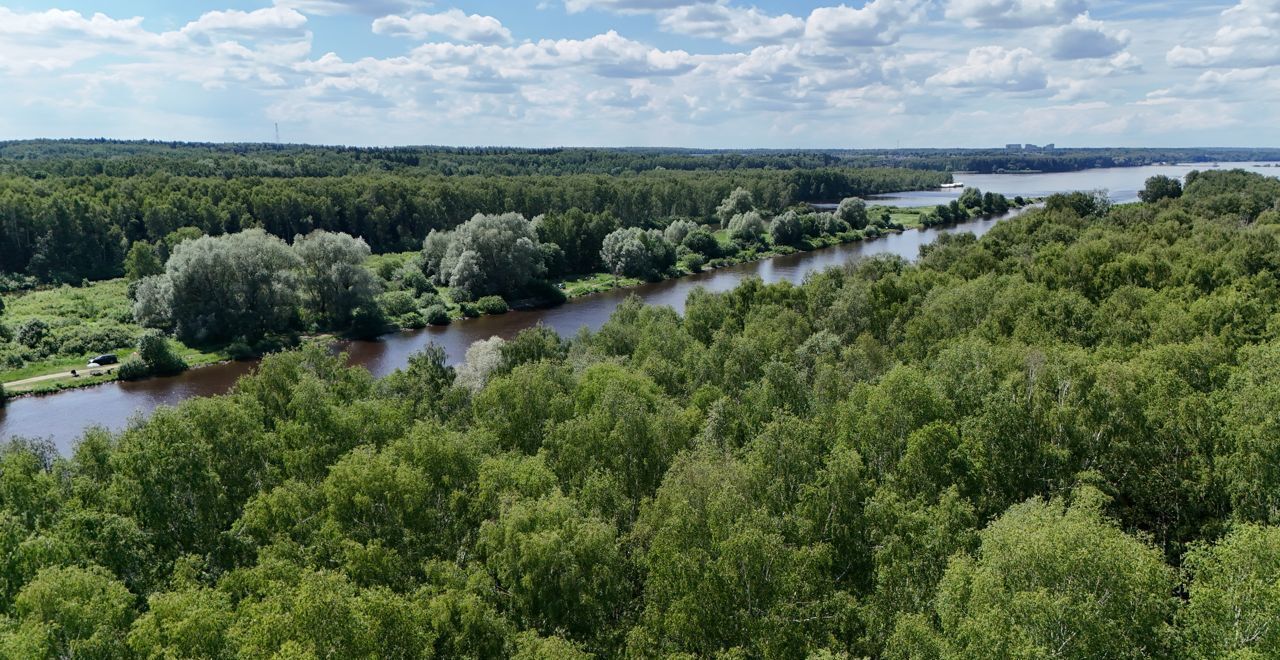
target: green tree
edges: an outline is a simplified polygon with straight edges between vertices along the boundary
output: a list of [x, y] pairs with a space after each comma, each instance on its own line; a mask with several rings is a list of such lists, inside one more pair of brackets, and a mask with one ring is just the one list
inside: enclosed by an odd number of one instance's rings
[[868, 223], [867, 207], [865, 201], [856, 197], [850, 197], [841, 200], [834, 214], [835, 218], [845, 223], [853, 229], [862, 229], [866, 227]]
[[[124, 638], [134, 614], [132, 607], [133, 597], [126, 588], [100, 567], [54, 567], [43, 569], [25, 586], [14, 601], [14, 612], [18, 621], [17, 628], [4, 634], [6, 638], [17, 636], [37, 644], [43, 657], [113, 658], [125, 655]], [[0, 645], [9, 646], [10, 640], [5, 638]]]
[[1280, 630], [1274, 625], [1280, 615], [1280, 529], [1246, 524], [1237, 527], [1216, 543], [1199, 543], [1185, 556], [1184, 565], [1189, 580], [1187, 605], [1178, 614], [1178, 628], [1184, 644], [1180, 652], [1189, 658], [1272, 657], [1280, 653]]
[[301, 266], [297, 283], [301, 286], [306, 313], [316, 320], [322, 328], [348, 329], [358, 308], [373, 306], [379, 286], [374, 274], [363, 265], [371, 253], [363, 239], [354, 238], [348, 234], [317, 231], [294, 239], [293, 247]]
[[509, 295], [543, 275], [544, 269], [538, 245], [538, 236], [532, 223], [516, 212], [500, 215], [478, 214], [449, 234], [428, 238], [423, 253], [429, 269], [442, 284], [452, 287], [456, 296], [463, 300], [470, 300], [487, 295]]
[[766, 223], [760, 213], [755, 211], [751, 211], [733, 216], [728, 225], [730, 238], [744, 245], [751, 245], [761, 242], [766, 231]]
[[185, 341], [200, 343], [224, 341], [242, 336], [254, 340], [268, 333], [285, 331], [294, 326], [298, 313], [299, 299], [295, 273], [300, 264], [299, 258], [284, 242], [259, 230], [249, 230], [241, 233], [217, 237], [204, 237], [179, 243], [166, 266], [166, 275], [172, 288], [173, 306], [172, 315], [178, 335]]
[[145, 241], [138, 241], [133, 243], [125, 258], [124, 267], [126, 279], [130, 281], [137, 281], [149, 276], [158, 275], [164, 273], [164, 265], [153, 245]]
[[795, 211], [789, 211], [774, 218], [769, 225], [769, 233], [771, 241], [774, 245], [795, 245], [801, 242], [804, 237], [803, 227]]
[[1168, 623], [1174, 611], [1173, 576], [1157, 550], [1127, 535], [1101, 514], [1101, 494], [1086, 488], [1075, 493], [1075, 502], [1033, 500], [1014, 506], [982, 532], [978, 554], [953, 559], [938, 590], [937, 609], [948, 657], [1044, 657], [1051, 655], [1073, 658], [1164, 656], [1169, 650]]
[[1163, 175], [1157, 175], [1146, 179], [1143, 190], [1139, 191], [1139, 198], [1146, 203], [1154, 203], [1164, 199], [1175, 199], [1181, 196], [1183, 192], [1182, 184], [1179, 180]]
[[737, 187], [729, 194], [715, 210], [715, 216], [722, 226], [726, 226], [732, 218], [752, 211], [755, 207], [755, 202], [752, 193], [745, 188]]
[[655, 230], [647, 231], [634, 227], [617, 230], [605, 238], [601, 251], [601, 259], [612, 274], [630, 277], [655, 278], [675, 264], [675, 250], [663, 237], [662, 232]]
[[574, 501], [560, 494], [537, 500], [518, 500], [505, 507], [497, 520], [485, 523], [480, 529], [477, 547], [486, 568], [494, 578], [501, 605], [511, 611], [519, 624], [534, 628], [546, 634], [562, 631], [575, 639], [585, 641], [606, 636], [625, 609], [621, 606], [631, 588], [627, 563], [611, 524], [582, 513]]

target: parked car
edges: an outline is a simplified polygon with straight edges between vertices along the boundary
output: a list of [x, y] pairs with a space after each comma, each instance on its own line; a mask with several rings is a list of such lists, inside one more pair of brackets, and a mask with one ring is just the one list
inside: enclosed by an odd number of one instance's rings
[[115, 354], [104, 354], [95, 357], [90, 360], [87, 366], [90, 367], [95, 367], [115, 364], [119, 361]]

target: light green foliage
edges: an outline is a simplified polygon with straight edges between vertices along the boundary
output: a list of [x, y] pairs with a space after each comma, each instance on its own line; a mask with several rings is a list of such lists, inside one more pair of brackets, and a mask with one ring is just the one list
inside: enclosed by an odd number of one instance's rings
[[755, 207], [755, 201], [751, 192], [744, 188], [739, 187], [733, 190], [716, 209], [715, 214], [722, 227], [726, 226], [733, 217], [749, 212]]
[[844, 223], [853, 229], [862, 229], [867, 226], [868, 222], [867, 208], [864, 200], [856, 197], [849, 197], [841, 200], [834, 214], [834, 218]]
[[125, 258], [124, 267], [126, 280], [135, 281], [151, 276], [162, 274], [164, 270], [164, 264], [160, 258], [154, 246], [144, 240], [133, 243]]
[[1028, 502], [1014, 506], [982, 532], [978, 553], [953, 559], [939, 588], [937, 607], [947, 657], [1044, 657], [1052, 654], [1072, 658], [1163, 656], [1168, 650], [1167, 620], [1174, 610], [1173, 575], [1156, 549], [1126, 535], [1101, 513], [1100, 493], [1087, 489], [1076, 492], [1070, 505], [1061, 500]]
[[1199, 544], [1185, 557], [1184, 564], [1190, 585], [1187, 605], [1179, 615], [1179, 627], [1183, 632], [1184, 645], [1181, 651], [1187, 658], [1271, 657], [1280, 652], [1280, 630], [1275, 626], [1280, 613], [1280, 529], [1246, 524], [1237, 527], [1216, 543]]
[[477, 215], [448, 234], [433, 232], [424, 245], [424, 256], [428, 271], [434, 274], [438, 282], [451, 287], [459, 300], [470, 300], [492, 294], [511, 294], [543, 275], [544, 269], [538, 246], [538, 236], [532, 223], [519, 214], [508, 213], [501, 215]]
[[617, 230], [605, 237], [601, 250], [601, 259], [610, 272], [620, 276], [646, 278], [655, 278], [675, 263], [675, 249], [663, 236], [662, 232], [655, 230], [647, 231], [634, 227]]
[[506, 506], [496, 520], [483, 524], [476, 547], [494, 578], [497, 590], [504, 595], [502, 607], [510, 611], [518, 624], [549, 634], [560, 631], [577, 640], [588, 641], [607, 634], [622, 611], [619, 607], [630, 588], [627, 563], [612, 525], [581, 512], [573, 499], [558, 495], [536, 500], [517, 500]]
[[681, 245], [690, 234], [700, 229], [699, 225], [690, 220], [680, 218], [672, 221], [664, 230], [664, 237], [669, 244], [676, 245]]
[[257, 229], [220, 237], [204, 237], [179, 243], [166, 265], [166, 275], [172, 286], [172, 317], [178, 334], [184, 341], [217, 342], [240, 336], [256, 339], [267, 333], [285, 330], [292, 326], [297, 314], [299, 300], [295, 272], [301, 261], [285, 243]]
[[124, 651], [124, 636], [133, 617], [133, 595], [101, 567], [92, 566], [87, 568], [73, 567], [42, 569], [20, 592], [13, 603], [17, 626], [0, 637], [0, 648], [12, 649], [16, 646], [32, 654], [25, 657], [76, 657], [105, 659], [119, 657]]
[[[92, 429], [63, 457], [46, 442], [12, 438], [0, 451], [0, 657], [406, 658], [708, 657], [712, 658], [1269, 657], [1278, 654], [1277, 432], [1280, 233], [1252, 219], [1276, 208], [1280, 187], [1246, 172], [1197, 173], [1179, 198], [1113, 207], [1097, 194], [1066, 194], [975, 236], [943, 236], [914, 263], [886, 256], [811, 275], [799, 285], [747, 279], [728, 292], [692, 291], [682, 313], [628, 298], [599, 329], [564, 338], [545, 326], [477, 343], [455, 371], [439, 346], [430, 346], [381, 380], [316, 343], [269, 356], [225, 396], [194, 399], [113, 432]], [[81, 319], [129, 311], [69, 286], [9, 298], [6, 319], [50, 318], [36, 345], [70, 342]], [[443, 297], [395, 276], [406, 257], [373, 260], [390, 289], [378, 303], [406, 317], [445, 303]], [[719, 185], [698, 212], [654, 206], [648, 216], [710, 218], [728, 186]], [[751, 193], [767, 208], [787, 208], [788, 195], [755, 182]], [[158, 205], [147, 220], [166, 233], [185, 220]], [[848, 227], [833, 217], [797, 218], [807, 238], [824, 226]], [[983, 193], [974, 211], [999, 207], [999, 198]], [[123, 279], [102, 286], [124, 301]], [[291, 228], [283, 211], [262, 222]], [[147, 355], [165, 343], [152, 333]]]
[[304, 308], [316, 321], [320, 327], [344, 329], [351, 325], [353, 315], [358, 308], [371, 306], [378, 291], [378, 284], [373, 273], [363, 265], [371, 253], [365, 241], [343, 233], [316, 231], [304, 236], [295, 237], [293, 248], [299, 259], [298, 282], [303, 292]]
[[798, 215], [792, 210], [773, 218], [769, 226], [770, 241], [775, 245], [796, 245], [804, 238], [804, 229]]
[[728, 222], [727, 228], [732, 239], [744, 245], [750, 245], [761, 241], [766, 231], [766, 222], [758, 211], [748, 211], [747, 212], [736, 215]]

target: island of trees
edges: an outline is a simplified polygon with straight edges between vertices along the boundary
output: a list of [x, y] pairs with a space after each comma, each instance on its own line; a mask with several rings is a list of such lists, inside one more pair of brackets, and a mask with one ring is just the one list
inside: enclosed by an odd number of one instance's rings
[[[726, 293], [692, 293], [684, 315], [629, 301], [597, 332], [563, 338], [544, 328], [476, 344], [456, 369], [433, 347], [380, 381], [317, 345], [273, 355], [225, 396], [192, 400], [115, 433], [90, 429], [67, 457], [37, 439], [12, 439], [0, 452], [0, 651], [5, 657], [464, 657], [972, 658], [977, 657], [1259, 658], [1280, 655], [1280, 433], [1275, 412], [1280, 403], [1280, 182], [1237, 170], [1193, 174], [1178, 190], [1159, 181], [1146, 202], [1116, 207], [1088, 192], [1059, 195], [985, 234], [941, 236], [916, 263], [882, 257], [823, 272], [798, 285], [748, 282]], [[490, 233], [535, 242], [517, 219], [499, 216], [438, 239], [440, 264], [464, 264]], [[302, 282], [306, 256], [295, 244], [272, 246], [262, 260], [289, 261]], [[638, 228], [608, 242], [623, 256], [658, 238]], [[219, 239], [202, 237], [177, 248], [195, 262]], [[306, 249], [345, 252], [357, 239], [325, 238]], [[733, 213], [737, 229], [759, 229], [750, 212]]]

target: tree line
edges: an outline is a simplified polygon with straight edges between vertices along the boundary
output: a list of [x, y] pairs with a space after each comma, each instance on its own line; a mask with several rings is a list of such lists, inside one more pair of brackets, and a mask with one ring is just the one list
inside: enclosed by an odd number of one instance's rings
[[1280, 653], [1280, 478], [1275, 409], [1280, 403], [1277, 275], [1280, 271], [1280, 183], [1242, 172], [1204, 172], [1192, 178], [1179, 196], [1113, 207], [1088, 194], [1058, 196], [976, 238], [970, 234], [940, 236], [915, 264], [884, 256], [828, 270], [799, 285], [746, 282], [731, 291], [691, 293], [684, 314], [629, 301], [598, 331], [565, 339], [545, 328], [476, 343], [456, 368], [433, 346], [380, 381], [319, 346], [273, 355], [225, 396], [191, 400], [115, 433], [91, 429], [65, 458], [38, 440], [12, 439], [0, 454], [0, 653], [12, 657], [804, 657], [961, 658], [984, 657], [1271, 657]]
[[625, 226], [660, 227], [678, 216], [708, 222], [725, 196], [738, 186], [749, 190], [760, 207], [779, 211], [797, 203], [938, 186], [948, 178], [946, 174], [895, 169], [807, 169], [712, 172], [655, 171], [633, 176], [609, 177], [599, 175], [414, 177], [390, 174], [305, 178], [229, 178], [157, 175], [119, 178], [106, 176], [48, 178], [0, 177], [0, 271], [31, 276], [42, 282], [79, 282], [120, 276], [130, 247], [138, 241], [157, 243], [176, 231], [191, 230], [214, 236], [257, 227], [284, 240], [319, 229], [362, 237], [375, 253], [416, 249], [431, 230], [453, 229], [477, 213], [496, 214], [515, 212], [529, 218], [576, 208], [591, 214], [609, 212]]

